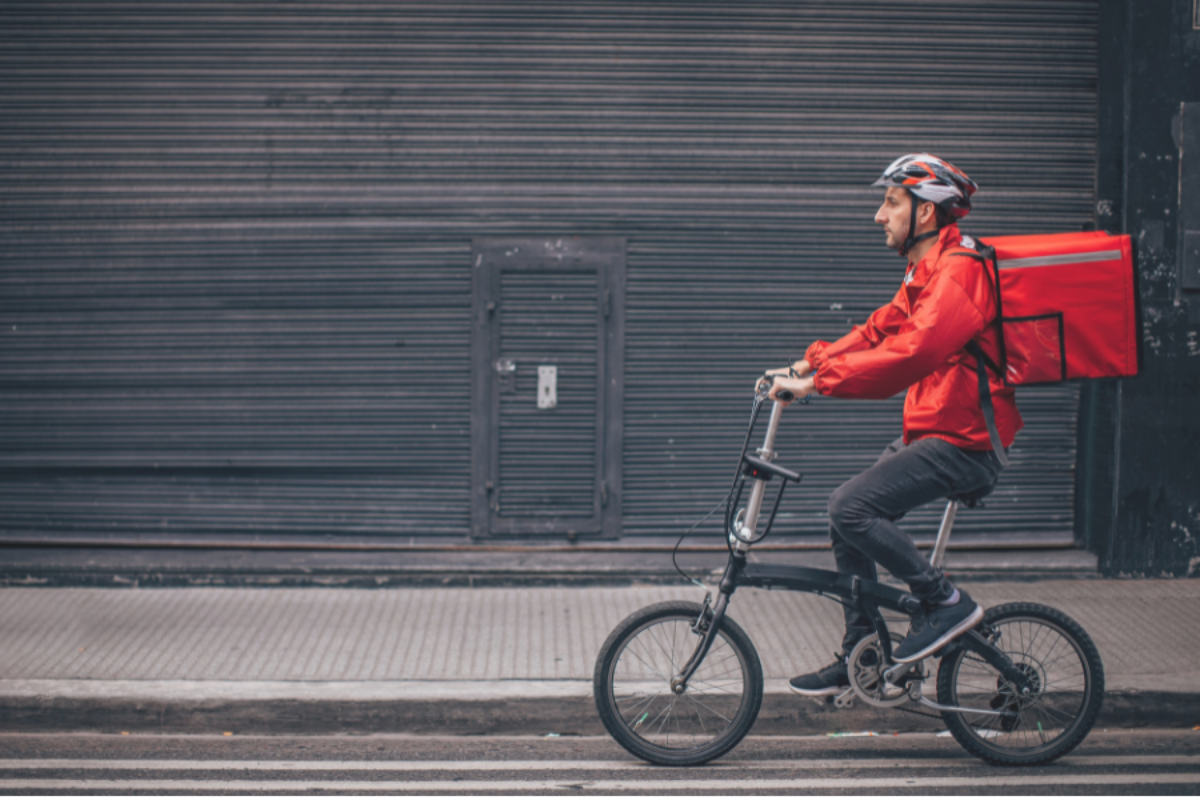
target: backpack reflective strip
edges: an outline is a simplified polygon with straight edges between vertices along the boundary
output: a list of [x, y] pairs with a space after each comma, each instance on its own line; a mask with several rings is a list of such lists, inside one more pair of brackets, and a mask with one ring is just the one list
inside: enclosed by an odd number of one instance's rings
[[1001, 260], [996, 261], [999, 269], [1006, 269], [1070, 265], [1106, 261], [1119, 260], [1122, 256], [1121, 250], [1109, 250], [1084, 253], [1079, 253]]

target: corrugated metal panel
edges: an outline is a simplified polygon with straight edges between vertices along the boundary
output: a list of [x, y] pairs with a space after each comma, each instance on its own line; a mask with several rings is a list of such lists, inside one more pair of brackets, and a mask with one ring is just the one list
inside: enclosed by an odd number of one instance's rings
[[[515, 361], [514, 393], [499, 395], [497, 514], [502, 517], [593, 517], [597, 512], [598, 463], [596, 450], [598, 417], [597, 412], [597, 359], [599, 290], [596, 269], [513, 271], [499, 268], [499, 315], [501, 355]], [[556, 365], [558, 406], [551, 410], [538, 409], [538, 366]]]
[[[0, 523], [7, 532], [464, 534], [468, 531], [470, 242], [473, 236], [566, 233], [628, 236], [624, 514], [627, 534], [674, 533], [720, 499], [740, 437], [753, 373], [786, 360], [815, 337], [832, 338], [891, 296], [902, 269], [871, 222], [878, 192], [864, 188], [897, 153], [926, 148], [957, 162], [983, 185], [969, 230], [980, 235], [1077, 229], [1091, 214], [1095, 145], [1096, 1], [885, 3], [849, 0], [728, 3], [507, 2], [473, 3], [9, 2], [0, 7]], [[1021, 391], [1027, 427], [992, 509], [962, 516], [962, 532], [1070, 533], [1076, 389], [1062, 386]], [[780, 520], [781, 529], [818, 533], [827, 490], [872, 460], [899, 427], [899, 403], [823, 403], [787, 414], [780, 459], [810, 475]]]

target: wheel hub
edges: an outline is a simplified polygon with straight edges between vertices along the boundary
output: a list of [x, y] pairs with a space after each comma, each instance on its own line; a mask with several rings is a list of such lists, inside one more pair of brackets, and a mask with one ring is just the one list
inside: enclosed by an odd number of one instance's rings
[[998, 711], [1007, 712], [1007, 716], [1001, 720], [1001, 728], [1007, 732], [1015, 731], [1020, 719], [1020, 713], [1041, 695], [1043, 684], [1041, 673], [1034, 665], [1024, 662], [1015, 666], [1025, 675], [1028, 685], [1028, 691], [1019, 693], [1014, 686], [1001, 676], [997, 680], [998, 694], [993, 697], [989, 704], [991, 708]]

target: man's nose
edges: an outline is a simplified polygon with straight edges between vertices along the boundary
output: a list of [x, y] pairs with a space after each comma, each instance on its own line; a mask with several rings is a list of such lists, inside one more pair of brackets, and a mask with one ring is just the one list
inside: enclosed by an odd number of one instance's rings
[[886, 225], [887, 219], [884, 213], [884, 209], [882, 206], [877, 212], [874, 218], [875, 222], [882, 225]]

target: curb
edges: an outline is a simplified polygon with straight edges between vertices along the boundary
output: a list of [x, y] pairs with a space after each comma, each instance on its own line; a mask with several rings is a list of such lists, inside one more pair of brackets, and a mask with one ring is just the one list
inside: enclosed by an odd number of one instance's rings
[[[10, 685], [0, 692], [0, 733], [60, 732], [268, 735], [379, 734], [528, 736], [549, 734], [589, 736], [605, 734], [590, 694], [589, 681], [530, 681], [331, 683], [176, 681], [4, 681]], [[878, 733], [929, 732], [945, 729], [940, 718], [855, 705], [847, 710], [793, 695], [769, 684], [753, 733], [757, 735], [821, 735], [838, 732], [873, 731]], [[1107, 693], [1096, 728], [1133, 728], [1191, 726], [1200, 722], [1200, 693], [1119, 691]]]
[[[256, 587], [437, 588], [545, 586], [583, 587], [664, 584], [677, 584], [682, 580], [672, 565], [673, 536], [669, 541], [636, 545], [581, 545], [570, 547], [503, 545], [457, 546], [448, 550], [412, 545], [399, 550], [351, 551], [287, 550], [284, 543], [259, 543], [275, 550], [156, 548], [149, 542], [140, 548], [84, 547], [17, 546], [0, 540], [6, 558], [0, 569], [0, 587]], [[1006, 550], [987, 549], [995, 543], [983, 542], [952, 550], [949, 571], [966, 581], [1033, 582], [1051, 580], [1100, 578], [1097, 557], [1071, 548]], [[835, 568], [827, 542], [766, 545], [755, 555], [772, 562], [831, 569]], [[683, 547], [679, 557], [689, 572], [715, 580], [724, 571], [724, 544]]]

